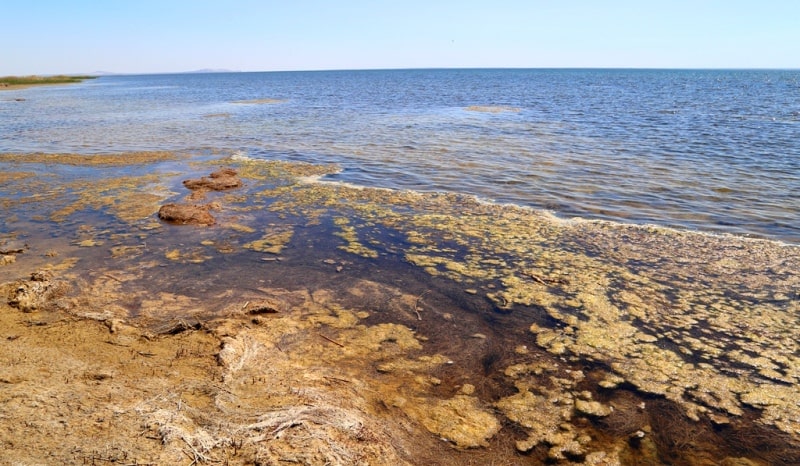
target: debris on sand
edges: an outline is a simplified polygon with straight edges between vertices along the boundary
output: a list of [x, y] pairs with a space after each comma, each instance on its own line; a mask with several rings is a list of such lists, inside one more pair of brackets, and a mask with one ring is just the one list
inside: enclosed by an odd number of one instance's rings
[[7, 302], [10, 306], [18, 309], [24, 312], [32, 312], [40, 310], [53, 300], [64, 293], [68, 287], [65, 282], [53, 279], [52, 274], [48, 271], [38, 271], [31, 274], [30, 280], [20, 280], [8, 286], [7, 297]]

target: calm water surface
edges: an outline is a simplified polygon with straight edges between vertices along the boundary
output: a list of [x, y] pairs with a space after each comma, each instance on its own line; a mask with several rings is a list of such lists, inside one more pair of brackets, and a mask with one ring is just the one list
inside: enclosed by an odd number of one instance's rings
[[[566, 70], [402, 70], [394, 71], [360, 71], [109, 76], [75, 85], [0, 92], [0, 152], [59, 152], [102, 153], [133, 150], [200, 150], [213, 148], [240, 152], [248, 157], [340, 164], [343, 170], [334, 179], [363, 185], [427, 191], [449, 191], [473, 194], [486, 199], [552, 210], [554, 214], [632, 223], [651, 223], [703, 231], [742, 234], [800, 244], [800, 71]], [[263, 103], [242, 103], [256, 99], [270, 99]]]

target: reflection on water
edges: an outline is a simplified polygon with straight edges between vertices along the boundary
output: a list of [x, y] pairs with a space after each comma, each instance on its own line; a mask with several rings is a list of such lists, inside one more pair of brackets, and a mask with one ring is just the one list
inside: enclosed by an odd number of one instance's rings
[[652, 223], [704, 231], [732, 233], [800, 242], [797, 214], [800, 209], [800, 149], [796, 141], [798, 72], [787, 71], [494, 70], [398, 71], [136, 76], [105, 77], [75, 86], [7, 92], [0, 97], [25, 96], [25, 102], [0, 101], [0, 152], [43, 151], [93, 153], [113, 151], [215, 148], [239, 150], [250, 157], [340, 164], [344, 170], [332, 178], [368, 186], [475, 194], [487, 199], [552, 210], [563, 219], [574, 216], [634, 223]]
[[[15, 213], [3, 220], [2, 247], [16, 259], [0, 268], [4, 282], [15, 279], [44, 263], [65, 264], [63, 274], [77, 284], [72, 301], [55, 301], [72, 313], [135, 321], [159, 329], [181, 321], [208, 320], [255, 308], [253, 316], [301, 309], [292, 325], [313, 326], [342, 356], [324, 356], [378, 387], [400, 383], [383, 403], [460, 448], [484, 446], [503, 459], [524, 451], [537, 461], [620, 461], [633, 464], [717, 462], [743, 456], [769, 464], [794, 464], [800, 457], [797, 441], [800, 397], [796, 339], [800, 249], [780, 243], [585, 220], [565, 221], [532, 209], [483, 202], [457, 194], [372, 189], [307, 181], [338, 167], [266, 162], [236, 156], [225, 160], [208, 153], [187, 162], [161, 155], [127, 155], [132, 165], [98, 166], [26, 163], [25, 156], [4, 158], [3, 210]], [[214, 203], [215, 227], [174, 226], [157, 222], [154, 212], [165, 202]], [[206, 175], [221, 165], [234, 167], [245, 185], [229, 191], [190, 194], [180, 181]], [[347, 358], [367, 328], [380, 340], [382, 355], [366, 367]], [[285, 350], [309, 352], [284, 339]], [[514, 428], [501, 429], [501, 419]]]

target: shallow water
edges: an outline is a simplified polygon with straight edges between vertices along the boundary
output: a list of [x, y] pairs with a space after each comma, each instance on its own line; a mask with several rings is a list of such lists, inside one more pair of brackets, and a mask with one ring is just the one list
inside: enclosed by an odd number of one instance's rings
[[30, 89], [0, 94], [0, 152], [44, 151], [89, 153], [146, 150], [214, 148], [239, 151], [250, 158], [290, 160], [340, 164], [344, 170], [330, 178], [368, 186], [473, 194], [487, 199], [552, 210], [558, 216], [645, 223], [800, 242], [800, 146], [795, 138], [800, 120], [800, 71], [552, 70], [405, 70], [187, 75], [119, 76], [104, 77], [75, 86]]

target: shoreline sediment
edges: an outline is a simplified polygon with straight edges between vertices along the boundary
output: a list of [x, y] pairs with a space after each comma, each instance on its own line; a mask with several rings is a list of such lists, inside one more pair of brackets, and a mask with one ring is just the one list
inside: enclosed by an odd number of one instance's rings
[[[46, 450], [20, 442], [24, 437], [49, 438], [65, 417], [73, 433], [57, 452], [67, 462], [99, 456], [149, 462], [213, 459], [239, 462], [293, 458], [304, 461], [431, 464], [520, 459], [568, 464], [624, 464], [646, 462], [748, 461], [752, 464], [789, 464], [800, 455], [792, 405], [799, 395], [787, 386], [794, 378], [792, 305], [796, 306], [798, 248], [760, 241], [606, 224], [559, 222], [531, 210], [487, 204], [455, 195], [360, 189], [306, 181], [336, 167], [236, 160], [220, 156], [141, 153], [62, 159], [75, 169], [62, 179], [43, 175], [61, 168], [58, 156], [0, 157], [8, 187], [1, 200], [8, 213], [0, 241], [8, 262], [0, 268], [6, 299], [0, 305], [7, 335], [3, 333], [5, 412], [29, 421], [0, 440], [34, 460]], [[155, 218], [160, 205], [171, 203], [214, 205], [214, 226], [169, 225]], [[242, 184], [226, 180], [215, 191], [210, 173], [237, 174]], [[326, 440], [301, 448], [301, 437]], [[107, 449], [92, 448], [102, 431]], [[77, 419], [81, 412], [93, 412], [93, 421]], [[135, 429], [147, 434], [128, 442]], [[740, 443], [748, 435], [762, 443]]]

